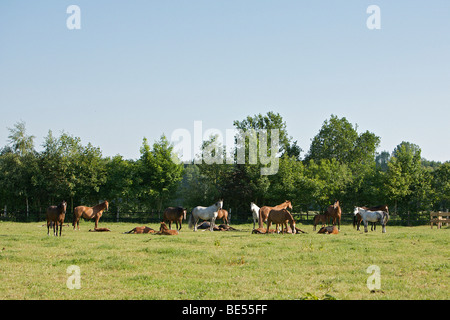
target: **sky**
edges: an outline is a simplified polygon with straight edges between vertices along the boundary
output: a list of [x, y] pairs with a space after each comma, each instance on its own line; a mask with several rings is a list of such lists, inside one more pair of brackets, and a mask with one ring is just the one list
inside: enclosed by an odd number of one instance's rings
[[[395, 1], [333, 0], [234, 0], [80, 1], [45, 1], [1, 0], [0, 8], [0, 146], [7, 145], [9, 129], [21, 120], [26, 123], [27, 133], [35, 136], [35, 146], [38, 152], [49, 129], [57, 136], [63, 131], [101, 148], [104, 156], [120, 155], [130, 159], [138, 159], [144, 136], [152, 143], [164, 134], [169, 137], [178, 128], [194, 133], [194, 121], [202, 121], [203, 130], [214, 128], [224, 132], [233, 128], [233, 121], [257, 114], [272, 111], [280, 114], [286, 122], [288, 133], [303, 150], [302, 157], [308, 150], [312, 139], [319, 131], [324, 121], [334, 114], [358, 125], [358, 133], [368, 130], [382, 138], [378, 151], [391, 151], [404, 140], [419, 145], [425, 158], [442, 162], [450, 159], [450, 0], [399, 0]], [[371, 4], [380, 7], [380, 29], [368, 29], [366, 22], [372, 15], [366, 11]], [[71, 4], [80, 7], [80, 29], [69, 29], [66, 21], [73, 14], [66, 11]]]

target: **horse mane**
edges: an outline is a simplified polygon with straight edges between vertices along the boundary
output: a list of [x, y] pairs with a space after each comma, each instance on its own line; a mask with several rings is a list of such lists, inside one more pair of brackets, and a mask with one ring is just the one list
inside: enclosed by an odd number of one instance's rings
[[103, 201], [105, 202], [98, 204], [93, 207], [94, 208], [96, 209], [101, 208], [106, 208], [108, 202], [107, 201]]

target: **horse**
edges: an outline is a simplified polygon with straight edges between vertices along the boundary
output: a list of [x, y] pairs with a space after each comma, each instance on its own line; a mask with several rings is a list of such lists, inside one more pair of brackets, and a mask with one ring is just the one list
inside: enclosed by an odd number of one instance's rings
[[[182, 223], [183, 217], [186, 221], [186, 212], [187, 210], [183, 208], [178, 206], [179, 207], [169, 207], [164, 210], [163, 217], [163, 221], [169, 223], [169, 229], [171, 229], [171, 224], [174, 220], [175, 221], [177, 230], [181, 230], [182, 227]], [[179, 227], [178, 229], [178, 225], [179, 223]]]
[[219, 200], [219, 201], [212, 205], [208, 207], [198, 206], [194, 208], [193, 208], [189, 221], [189, 225], [187, 226], [191, 229], [194, 228], [194, 232], [197, 231], [197, 224], [199, 220], [199, 219], [206, 220], [210, 220], [211, 222], [210, 231], [213, 231], [213, 229], [218, 214], [218, 210], [222, 209], [223, 205], [223, 200]]
[[229, 225], [228, 214], [229, 214], [227, 210], [223, 209], [220, 209], [218, 212], [218, 214], [216, 220], [221, 219], [224, 224]]
[[161, 222], [160, 230], [154, 234], [163, 235], [177, 235], [179, 234], [178, 230], [169, 230], [165, 223], [163, 222]]
[[[379, 206], [369, 207], [364, 207], [366, 206], [360, 207], [366, 210], [375, 211], [379, 211], [379, 210], [387, 212], [389, 215], [389, 210], [387, 205], [377, 205]], [[360, 229], [360, 225], [362, 221], [362, 218], [360, 214], [358, 212], [355, 216], [354, 214], [353, 223], [353, 224], [354, 229], [356, 225], [357, 231], [361, 230]], [[371, 231], [372, 231], [376, 230], [376, 222], [372, 222], [374, 223], [371, 223]]]
[[278, 224], [282, 225], [281, 226], [282, 231], [284, 234], [284, 230], [283, 225], [286, 229], [286, 233], [288, 229], [287, 223], [289, 222], [291, 229], [292, 230], [296, 230], [295, 226], [295, 222], [292, 216], [289, 212], [288, 210], [284, 209], [278, 210], [274, 209], [269, 212], [269, 213], [267, 221], [267, 229], [266, 233], [269, 233], [270, 225], [275, 222], [277, 233], [278, 231]]
[[53, 232], [55, 236], [57, 236], [58, 230], [58, 223], [59, 225], [59, 236], [61, 236], [62, 228], [64, 222], [66, 211], [67, 205], [66, 201], [62, 201], [58, 206], [49, 206], [47, 209], [46, 217], [47, 223], [47, 228], [48, 232], [47, 235], [49, 235], [50, 225], [53, 224]]
[[354, 212], [355, 217], [359, 212], [361, 216], [364, 223], [365, 232], [367, 233], [368, 232], [367, 225], [368, 227], [368, 222], [380, 222], [382, 226], [382, 233], [386, 233], [386, 224], [389, 218], [389, 214], [387, 212], [383, 211], [372, 211], [364, 209], [360, 207], [355, 207]]
[[[266, 234], [267, 232], [268, 231], [264, 228], [257, 228], [252, 230], [252, 234]], [[275, 233], [277, 230], [274, 229], [270, 229], [268, 233]]]
[[292, 206], [291, 201], [286, 200], [283, 203], [274, 207], [264, 206], [260, 208], [259, 213], [258, 219], [259, 221], [259, 228], [261, 228], [263, 227], [263, 223], [267, 221], [268, 217], [269, 214], [271, 210], [279, 210], [288, 208], [292, 210]]
[[94, 230], [90, 229], [89, 232], [108, 232], [112, 231], [108, 228], [97, 228], [93, 229]]
[[108, 210], [109, 205], [108, 201], [104, 201], [104, 202], [93, 207], [79, 206], [78, 206], [74, 208], [73, 219], [73, 228], [75, 231], [75, 224], [77, 225], [78, 231], [79, 229], [79, 221], [81, 217], [81, 216], [86, 219], [88, 220], [95, 219], [95, 228], [99, 227], [98, 226], [98, 222], [102, 214], [105, 209]]
[[334, 204], [329, 206], [328, 207], [326, 213], [327, 219], [327, 223], [329, 218], [332, 218], [332, 224], [335, 225], [336, 225], [336, 221], [337, 219], [338, 227], [339, 232], [340, 230], [340, 226], [341, 214], [342, 212], [340, 207], [339, 200], [335, 200]]
[[253, 229], [255, 229], [255, 226], [256, 224], [259, 220], [259, 215], [260, 207], [258, 207], [255, 203], [251, 202], [250, 206], [251, 212], [252, 210], [253, 222]]
[[149, 233], [153, 233], [157, 232], [153, 229], [146, 226], [142, 226], [140, 227], [136, 227], [133, 229], [127, 232], [122, 233], [124, 234], [138, 234]]
[[321, 221], [322, 225], [328, 224], [327, 223], [327, 215], [323, 214], [318, 214], [314, 216], [313, 221], [314, 226], [313, 227], [313, 231], [317, 230], [316, 229], [316, 227]]
[[338, 228], [335, 227], [337, 226], [322, 226], [318, 232], [320, 234], [338, 234], [339, 232]]

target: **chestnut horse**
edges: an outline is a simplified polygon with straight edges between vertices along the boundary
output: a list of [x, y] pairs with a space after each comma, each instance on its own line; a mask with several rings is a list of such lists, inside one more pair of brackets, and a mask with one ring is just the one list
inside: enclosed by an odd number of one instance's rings
[[140, 226], [142, 227], [136, 227], [133, 229], [127, 232], [124, 232], [124, 234], [131, 234], [129, 233], [135, 234], [152, 233], [153, 233], [157, 232], [153, 229], [145, 226]]
[[271, 210], [280, 210], [288, 208], [292, 210], [292, 206], [291, 201], [286, 200], [285, 202], [281, 204], [274, 207], [264, 206], [260, 208], [259, 213], [258, 221], [259, 223], [259, 228], [263, 228], [263, 223], [267, 221], [269, 214]]
[[318, 233], [327, 234], [337, 234], [339, 233], [338, 229], [334, 226], [323, 226], [318, 232]]
[[165, 223], [163, 222], [161, 222], [160, 230], [154, 234], [163, 235], [177, 235], [180, 233], [176, 230], [169, 230]]
[[331, 219], [332, 217], [332, 224], [335, 225], [336, 225], [336, 220], [338, 225], [338, 229], [340, 232], [340, 226], [341, 214], [342, 212], [340, 207], [339, 200], [335, 200], [334, 204], [329, 206], [328, 207], [326, 212], [327, 218], [327, 223], [330, 217]]
[[[182, 223], [183, 217], [186, 221], [186, 211], [188, 210], [178, 206], [179, 207], [169, 207], [164, 210], [163, 217], [163, 221], [169, 223], [169, 229], [171, 229], [171, 223], [174, 222], [176, 223], [176, 229], [180, 231], [182, 227]], [[179, 227], [178, 229], [178, 225], [179, 223]]]
[[282, 225], [281, 226], [282, 231], [284, 234], [284, 226], [285, 228], [287, 233], [288, 228], [287, 223], [289, 222], [291, 229], [292, 230], [296, 230], [295, 226], [295, 222], [292, 216], [288, 210], [284, 209], [278, 210], [274, 209], [269, 212], [269, 213], [267, 221], [267, 228], [266, 233], [269, 233], [270, 227], [272, 223], [275, 223], [277, 232], [278, 234], [278, 224]]
[[66, 201], [62, 201], [58, 206], [49, 206], [47, 209], [47, 214], [46, 214], [48, 234], [49, 236], [49, 232], [50, 226], [53, 222], [53, 232], [55, 236], [57, 236], [58, 230], [58, 224], [59, 226], [59, 236], [61, 236], [62, 227], [64, 222], [66, 211], [67, 204]]
[[321, 221], [322, 225], [326, 225], [327, 223], [327, 215], [323, 214], [318, 214], [314, 216], [313, 221], [313, 229], [315, 232], [316, 228], [316, 227]]
[[218, 212], [218, 214], [216, 220], [221, 219], [224, 224], [229, 225], [228, 215], [228, 211], [224, 209], [220, 209]]
[[74, 208], [73, 219], [73, 228], [75, 231], [75, 224], [77, 225], [78, 231], [79, 229], [79, 221], [81, 217], [82, 217], [88, 220], [95, 219], [95, 228], [99, 227], [98, 226], [98, 222], [102, 214], [105, 209], [108, 210], [109, 205], [108, 201], [106, 201], [93, 207], [79, 206], [78, 206]]

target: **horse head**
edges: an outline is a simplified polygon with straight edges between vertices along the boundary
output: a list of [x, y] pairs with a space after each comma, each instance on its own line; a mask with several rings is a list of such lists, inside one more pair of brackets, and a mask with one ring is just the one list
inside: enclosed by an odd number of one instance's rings
[[355, 205], [353, 214], [355, 215], [359, 213], [359, 207], [356, 207]]
[[104, 202], [106, 207], [106, 211], [108, 211], [109, 205], [108, 201], [106, 201]]
[[214, 205], [219, 208], [217, 209], [219, 210], [223, 208], [223, 199], [221, 199]]
[[61, 213], [65, 213], [64, 214], [66, 213], [67, 204], [65, 200], [63, 200], [59, 206], [61, 209]]
[[286, 205], [287, 203], [287, 209], [288, 207], [291, 211], [293, 209], [291, 201], [287, 200], [285, 200]]
[[334, 209], [337, 209], [339, 206], [339, 200], [337, 200], [335, 199], [333, 206]]

